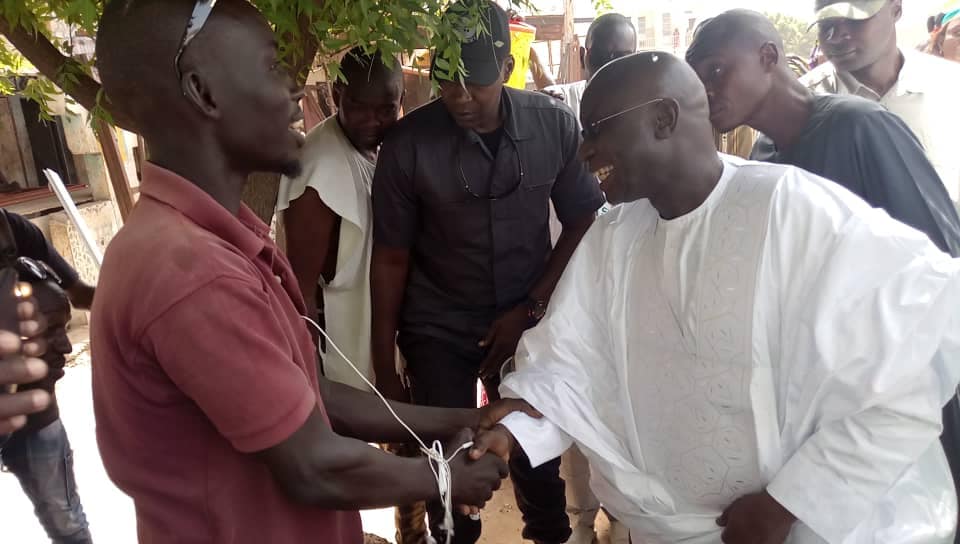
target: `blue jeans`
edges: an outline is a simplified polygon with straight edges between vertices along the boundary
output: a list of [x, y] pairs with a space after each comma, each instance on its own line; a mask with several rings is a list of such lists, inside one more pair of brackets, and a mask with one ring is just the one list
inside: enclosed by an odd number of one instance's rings
[[2, 447], [0, 455], [4, 471], [12, 473], [17, 477], [25, 493], [34, 506], [37, 517], [53, 544], [91, 544], [92, 540], [76, 488], [74, 475], [72, 451], [62, 422], [58, 419], [44, 428], [34, 431], [14, 433]]

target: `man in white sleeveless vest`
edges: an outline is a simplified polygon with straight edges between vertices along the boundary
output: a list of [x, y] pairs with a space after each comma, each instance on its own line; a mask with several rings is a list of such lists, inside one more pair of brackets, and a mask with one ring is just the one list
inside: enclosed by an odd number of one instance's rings
[[545, 415], [544, 419], [511, 416], [477, 439], [476, 454], [488, 449], [503, 454], [518, 443], [535, 464], [577, 444], [590, 460], [593, 489], [607, 509], [630, 528], [633, 540], [645, 543], [891, 543], [952, 541], [958, 505], [939, 441], [941, 408], [958, 384], [960, 263], [936, 248], [925, 235], [894, 220], [836, 184], [793, 167], [750, 162], [715, 154], [706, 93], [692, 69], [668, 53], [647, 52], [617, 60], [601, 70], [588, 86], [581, 109], [585, 138], [581, 151], [614, 208], [595, 223], [570, 261], [542, 323], [525, 335], [518, 348], [516, 370], [504, 377], [502, 394], [525, 399]]
[[[303, 172], [295, 178], [282, 177], [277, 208], [283, 212], [288, 256], [307, 304], [309, 318], [321, 320], [333, 340], [367, 378], [374, 381], [370, 353], [370, 301], [369, 278], [372, 236], [371, 185], [379, 147], [386, 132], [398, 119], [403, 92], [401, 66], [395, 59], [383, 59], [378, 53], [371, 57], [358, 48], [347, 53], [340, 66], [346, 81], [334, 83], [333, 92], [339, 112], [313, 129], [307, 137], [303, 152]], [[336, 351], [327, 344], [323, 358], [323, 371], [326, 378], [364, 390], [369, 389]]]
[[[370, 263], [372, 236], [371, 189], [378, 151], [386, 131], [397, 122], [404, 93], [401, 66], [395, 59], [383, 59], [381, 55], [367, 56], [359, 46], [347, 53], [340, 64], [346, 81], [334, 83], [333, 92], [338, 112], [308, 133], [303, 152], [303, 172], [295, 178], [282, 177], [277, 208], [283, 213], [288, 256], [305, 298], [308, 315], [324, 325], [334, 342], [370, 381], [374, 381], [370, 351]], [[424, 503], [399, 505], [396, 514], [398, 544], [418, 544], [424, 541], [426, 532]], [[366, 391], [368, 387], [336, 350], [324, 342], [323, 371], [327, 378]], [[404, 445], [393, 445], [388, 450], [408, 456], [417, 456], [420, 450]]]

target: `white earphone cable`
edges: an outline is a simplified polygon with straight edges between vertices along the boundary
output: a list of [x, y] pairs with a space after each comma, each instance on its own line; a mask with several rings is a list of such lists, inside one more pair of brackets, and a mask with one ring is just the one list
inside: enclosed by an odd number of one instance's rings
[[[428, 448], [421, 438], [400, 418], [391, 406], [389, 402], [340, 349], [323, 328], [313, 320], [305, 316], [300, 316], [319, 332], [342, 359], [347, 362], [373, 393], [377, 395], [391, 414], [416, 441], [428, 459], [428, 463], [436, 479], [440, 497], [444, 507], [444, 518], [442, 526], [446, 535], [446, 544], [450, 544], [454, 533], [452, 512], [453, 508], [452, 497], [452, 474], [449, 463], [456, 455], [472, 446], [474, 442], [468, 442], [462, 445], [447, 458], [444, 454], [443, 447], [440, 441], [434, 441], [432, 447]], [[428, 533], [428, 544], [436, 544], [434, 537]]]

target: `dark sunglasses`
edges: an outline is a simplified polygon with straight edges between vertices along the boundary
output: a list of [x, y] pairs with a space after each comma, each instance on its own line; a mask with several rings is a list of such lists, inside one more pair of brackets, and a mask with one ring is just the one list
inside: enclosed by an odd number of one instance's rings
[[584, 140], [591, 138], [596, 138], [600, 133], [600, 128], [602, 124], [626, 114], [640, 109], [649, 105], [661, 102], [665, 100], [664, 98], [657, 98], [625, 109], [619, 112], [607, 116], [584, 127], [582, 131], [582, 136]]

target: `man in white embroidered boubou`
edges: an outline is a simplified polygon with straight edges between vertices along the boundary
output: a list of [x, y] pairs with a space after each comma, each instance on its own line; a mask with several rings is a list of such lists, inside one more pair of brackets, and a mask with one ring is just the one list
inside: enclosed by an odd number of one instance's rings
[[540, 420], [512, 415], [478, 438], [474, 454], [492, 450], [503, 455], [519, 444], [534, 466], [576, 444], [590, 460], [593, 488], [601, 502], [642, 542], [728, 543], [915, 542], [948, 542], [954, 529], [956, 505], [939, 437], [941, 408], [958, 382], [960, 263], [936, 248], [925, 235], [894, 220], [836, 184], [794, 167], [743, 161], [715, 153], [707, 95], [692, 68], [668, 53], [646, 52], [616, 60], [598, 72], [585, 91], [581, 120], [586, 134], [580, 154], [598, 175], [609, 202], [621, 204], [597, 220], [568, 264], [541, 325], [527, 332], [517, 348], [517, 369], [503, 379], [501, 394], [525, 399], [546, 416]]

